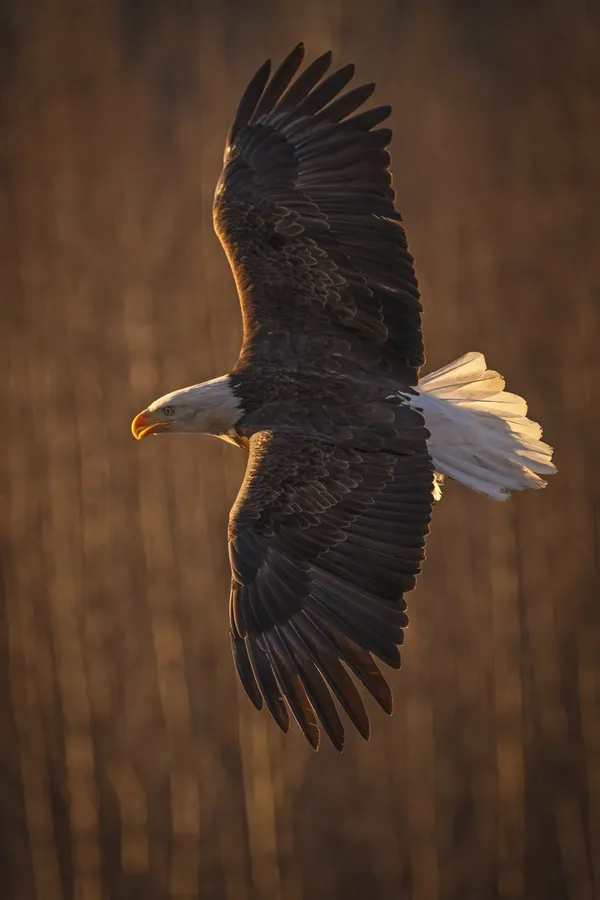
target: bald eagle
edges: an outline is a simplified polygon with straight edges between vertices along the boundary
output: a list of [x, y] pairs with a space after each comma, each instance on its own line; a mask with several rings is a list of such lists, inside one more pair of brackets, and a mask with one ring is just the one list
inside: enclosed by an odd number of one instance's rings
[[553, 474], [552, 449], [541, 441], [541, 426], [527, 418], [525, 400], [504, 390], [504, 378], [487, 368], [483, 354], [472, 352], [420, 380], [424, 356], [418, 283], [391, 185], [387, 104], [358, 111], [374, 92], [374, 84], [363, 84], [343, 92], [355, 73], [351, 63], [327, 76], [332, 53], [323, 54], [299, 73], [305, 50], [299, 43], [271, 76], [270, 60], [263, 64], [248, 84], [231, 125], [213, 205], [214, 226], [231, 266], [240, 298], [244, 337], [238, 362], [229, 374], [164, 395], [134, 417], [133, 436], [202, 432], [229, 440], [249, 453], [245, 479], [230, 515], [228, 535], [232, 576], [229, 611], [231, 641], [236, 669], [250, 700], [260, 710], [264, 702], [281, 730], [288, 732], [291, 712], [313, 748], [318, 748], [321, 726], [339, 751], [343, 748], [344, 730], [334, 697], [365, 740], [371, 727], [352, 673], [388, 714], [392, 711], [392, 693], [373, 657], [396, 669], [407, 619], [404, 595], [413, 589], [421, 567], [432, 508], [445, 475], [498, 501], [513, 491], [545, 486], [541, 476]]

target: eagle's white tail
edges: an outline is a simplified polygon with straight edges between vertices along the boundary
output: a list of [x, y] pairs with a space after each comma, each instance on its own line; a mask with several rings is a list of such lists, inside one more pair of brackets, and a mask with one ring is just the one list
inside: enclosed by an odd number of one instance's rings
[[[428, 444], [436, 471], [494, 499], [505, 500], [511, 491], [545, 487], [546, 482], [539, 476], [552, 474], [557, 470], [551, 461], [552, 448], [541, 440], [542, 430], [539, 424], [527, 418], [527, 405], [524, 398], [504, 391], [504, 378], [496, 372], [487, 369], [484, 355], [471, 351], [453, 362], [421, 379], [418, 384], [419, 396], [411, 399], [411, 405], [421, 410], [431, 435]], [[443, 479], [436, 478], [436, 499], [440, 494], [439, 485]]]

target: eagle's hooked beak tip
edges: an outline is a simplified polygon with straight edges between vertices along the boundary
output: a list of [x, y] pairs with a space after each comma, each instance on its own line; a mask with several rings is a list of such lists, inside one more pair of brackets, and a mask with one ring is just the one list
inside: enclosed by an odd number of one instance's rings
[[133, 435], [136, 440], [140, 440], [144, 435], [150, 424], [146, 412], [142, 412], [136, 415], [131, 424], [131, 430]]
[[139, 440], [159, 431], [163, 431], [171, 426], [171, 420], [150, 421], [148, 410], [145, 410], [137, 415], [132, 422], [131, 426], [131, 430], [134, 437]]

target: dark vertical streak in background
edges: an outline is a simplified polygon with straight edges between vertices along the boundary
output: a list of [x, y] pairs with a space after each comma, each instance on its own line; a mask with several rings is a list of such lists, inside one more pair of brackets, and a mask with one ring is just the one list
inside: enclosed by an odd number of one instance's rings
[[[6, 900], [220, 898], [232, 900], [328, 900], [337, 896], [421, 900], [592, 900], [600, 895], [600, 614], [598, 572], [599, 203], [600, 57], [598, 4], [579, 2], [502, 3], [332, 0], [326, 3], [117, 0], [91, 4], [54, 0], [6, 0], [0, 6], [1, 353], [4, 378], [0, 643], [0, 883]], [[361, 80], [377, 79], [379, 102], [393, 102], [395, 184], [417, 262], [424, 298], [429, 370], [470, 349], [481, 349], [544, 424], [561, 472], [546, 491], [497, 505], [450, 483], [436, 512], [425, 573], [412, 597], [403, 672], [390, 674], [397, 705], [392, 720], [374, 711], [370, 745], [351, 733], [341, 758], [328, 745], [315, 757], [294, 728], [286, 738], [251, 708], [236, 682], [228, 646], [226, 520], [245, 466], [240, 452], [212, 440], [160, 440], [137, 446], [128, 433], [132, 415], [165, 390], [223, 373], [236, 359], [241, 328], [233, 281], [212, 229], [210, 207], [230, 117], [247, 78], [267, 55], [280, 57], [300, 38], [314, 55], [332, 46], [340, 63], [355, 59]]]

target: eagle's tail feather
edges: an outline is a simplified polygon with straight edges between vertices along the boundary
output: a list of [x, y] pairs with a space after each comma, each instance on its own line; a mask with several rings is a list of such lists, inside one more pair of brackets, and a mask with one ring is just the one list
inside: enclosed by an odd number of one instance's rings
[[[471, 351], [453, 362], [421, 379], [418, 385], [419, 397], [412, 400], [411, 404], [422, 411], [431, 436], [428, 444], [436, 471], [494, 499], [505, 500], [511, 491], [542, 488], [546, 483], [541, 476], [555, 473], [556, 469], [552, 462], [552, 448], [541, 440], [542, 430], [539, 424], [527, 418], [527, 403], [523, 398], [504, 390], [504, 378], [498, 373], [487, 369], [484, 355]], [[435, 481], [438, 498], [440, 478]]]

